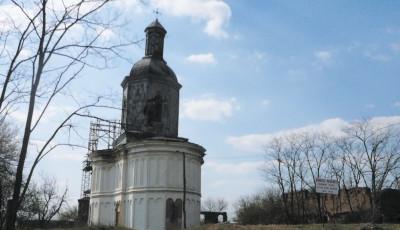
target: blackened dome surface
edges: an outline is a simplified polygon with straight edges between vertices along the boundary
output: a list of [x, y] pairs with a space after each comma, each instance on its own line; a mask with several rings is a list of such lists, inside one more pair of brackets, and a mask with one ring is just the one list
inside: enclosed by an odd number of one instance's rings
[[165, 33], [166, 31], [166, 30], [161, 24], [158, 20], [157, 18], [156, 20], [151, 23], [146, 27], [145, 31], [146, 31], [152, 28], [157, 28], [163, 30]]
[[130, 77], [134, 79], [149, 78], [149, 77], [154, 78], [160, 78], [163, 80], [168, 80], [172, 81], [177, 82], [177, 78], [175, 74], [171, 68], [169, 67], [165, 61], [157, 58], [147, 57], [143, 57], [142, 59], [135, 63], [131, 70], [130, 75]]

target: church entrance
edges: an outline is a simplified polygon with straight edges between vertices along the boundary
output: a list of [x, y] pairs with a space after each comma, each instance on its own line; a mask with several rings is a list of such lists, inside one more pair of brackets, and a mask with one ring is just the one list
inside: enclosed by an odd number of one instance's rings
[[122, 216], [120, 207], [120, 203], [118, 201], [115, 206], [115, 226], [122, 226]]
[[177, 199], [174, 203], [173, 199], [170, 198], [166, 200], [166, 230], [174, 230], [181, 229], [182, 227], [182, 201], [181, 199]]

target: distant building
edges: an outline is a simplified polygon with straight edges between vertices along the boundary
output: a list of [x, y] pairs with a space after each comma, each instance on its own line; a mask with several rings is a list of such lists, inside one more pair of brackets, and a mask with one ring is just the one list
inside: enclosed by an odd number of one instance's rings
[[[371, 207], [370, 198], [371, 192], [369, 188], [365, 187], [358, 187], [356, 188], [340, 189], [338, 195], [324, 194], [319, 194], [319, 199], [321, 208], [322, 216], [326, 221], [353, 222], [370, 221]], [[316, 222], [320, 221], [318, 215], [318, 194], [307, 190], [303, 190], [292, 194], [286, 192], [284, 198], [288, 204], [292, 204], [295, 210], [290, 210], [294, 215], [298, 215], [297, 217], [300, 221], [303, 215], [309, 222]], [[380, 193], [378, 198], [379, 202], [377, 221], [392, 222], [400, 222], [400, 190], [396, 189], [383, 189]]]
[[122, 133], [117, 139], [111, 149], [92, 151], [89, 157], [92, 165], [92, 173], [90, 193], [89, 220], [89, 225], [115, 225], [142, 230], [165, 230], [187, 228], [200, 224], [201, 170], [205, 149], [201, 146], [190, 142], [184, 138], [178, 137], [179, 93], [181, 86], [178, 82], [175, 74], [163, 59], [165, 30], [157, 19], [145, 29], [146, 39], [145, 56], [134, 65], [130, 73], [123, 81]]
[[287, 202], [291, 202], [292, 197], [296, 207], [300, 207], [305, 209], [306, 213], [317, 216], [318, 212], [318, 194], [322, 211], [324, 214], [335, 215], [348, 213], [353, 212], [364, 212], [370, 210], [369, 196], [370, 190], [367, 188], [358, 188], [354, 188], [344, 189], [339, 190], [338, 195], [328, 194], [319, 194], [306, 190], [298, 191], [292, 196], [291, 193], [286, 193], [285, 196]]
[[369, 200], [370, 189], [364, 187], [360, 188], [350, 188], [346, 190], [341, 188], [338, 195], [327, 195], [329, 194], [322, 195], [322, 205], [327, 213], [333, 214], [337, 214], [355, 212], [362, 212], [369, 211], [371, 207]]

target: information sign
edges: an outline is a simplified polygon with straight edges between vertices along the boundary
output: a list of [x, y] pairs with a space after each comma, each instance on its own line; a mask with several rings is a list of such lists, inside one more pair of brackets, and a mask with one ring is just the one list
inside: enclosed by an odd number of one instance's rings
[[338, 193], [339, 188], [338, 183], [336, 180], [320, 178], [317, 178], [316, 181], [316, 192], [319, 193], [329, 194], [333, 194], [337, 195]]

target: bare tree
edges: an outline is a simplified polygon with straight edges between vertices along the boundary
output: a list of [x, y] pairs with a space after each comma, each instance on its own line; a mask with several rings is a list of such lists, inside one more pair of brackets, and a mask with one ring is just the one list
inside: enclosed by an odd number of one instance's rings
[[215, 199], [209, 198], [204, 201], [203, 200], [202, 206], [202, 210], [204, 211], [208, 211], [219, 212], [226, 211], [226, 210], [228, 206], [228, 202], [222, 198]]
[[7, 202], [12, 193], [13, 176], [15, 175], [15, 168], [17, 156], [18, 148], [18, 144], [16, 141], [16, 131], [12, 129], [10, 124], [6, 123], [4, 120], [0, 120], [0, 182], [0, 230], [3, 226], [5, 221], [6, 214], [6, 210]]
[[377, 218], [377, 213], [379, 206], [379, 195], [383, 188], [392, 186], [394, 180], [396, 180], [396, 173], [400, 167], [400, 133], [397, 127], [392, 125], [379, 125], [373, 124], [371, 120], [365, 120], [363, 121], [354, 123], [350, 128], [346, 130], [348, 138], [344, 145], [346, 146], [349, 161], [348, 162], [353, 171], [354, 179], [357, 180], [361, 178], [362, 183], [371, 190], [369, 197], [371, 209], [371, 217], [373, 221]]
[[267, 179], [278, 186], [283, 204], [287, 220], [291, 220], [291, 215], [288, 203], [287, 188], [287, 175], [285, 172], [285, 165], [283, 154], [284, 156], [284, 149], [285, 147], [283, 138], [274, 138], [266, 147], [266, 163], [265, 168], [262, 169]]
[[24, 199], [21, 203], [17, 213], [17, 216], [19, 228], [24, 229], [25, 225], [29, 230], [29, 221], [31, 221], [37, 219], [38, 207], [38, 196], [39, 198], [37, 185], [35, 182], [31, 182], [29, 186], [28, 191], [24, 197]]
[[[335, 143], [331, 146], [335, 149], [334, 150], [330, 152], [328, 163], [329, 171], [331, 175], [338, 183], [338, 187], [340, 192], [342, 188], [343, 188], [346, 194], [347, 200], [350, 208], [350, 212], [354, 212], [353, 211], [350, 195], [349, 197], [349, 192], [346, 184], [345, 177], [347, 172], [346, 169], [346, 163], [344, 155], [336, 148], [336, 143]], [[342, 206], [341, 199], [342, 193], [339, 192], [336, 200], [337, 202], [336, 203], [335, 212], [339, 212], [341, 209], [341, 204]]]
[[309, 176], [310, 182], [306, 183], [312, 191], [316, 194], [318, 207], [318, 214], [321, 221], [322, 221], [323, 206], [321, 203], [321, 195], [316, 192], [316, 182], [317, 178], [326, 177], [329, 171], [328, 166], [328, 160], [332, 150], [332, 139], [328, 136], [324, 134], [317, 134], [313, 135], [306, 135], [304, 141], [305, 139], [305, 145], [304, 156], [308, 166]]
[[73, 207], [68, 207], [61, 212], [60, 215], [60, 220], [71, 221], [77, 221], [78, 219], [78, 206], [71, 206]]
[[[339, 189], [343, 189], [345, 193], [346, 198], [351, 214], [355, 211], [359, 211], [356, 202], [354, 202], [354, 197], [350, 191], [352, 189], [357, 189], [360, 187], [362, 172], [361, 168], [363, 168], [359, 159], [361, 159], [361, 153], [353, 151], [353, 141], [347, 136], [343, 136], [345, 137], [336, 138], [335, 142], [335, 146], [336, 150], [331, 156], [331, 161], [330, 165], [331, 173], [335, 176], [339, 183]], [[341, 193], [338, 194], [341, 195]], [[341, 205], [341, 203], [338, 204]]]
[[38, 194], [37, 201], [37, 217], [42, 228], [47, 224], [53, 219], [55, 215], [59, 214], [61, 209], [66, 203], [68, 188], [65, 188], [63, 192], [60, 195], [58, 192], [56, 180], [54, 178], [44, 177], [43, 182], [38, 189], [37, 194]]
[[[399, 182], [400, 162], [400, 131], [399, 124], [383, 124], [371, 119], [353, 123], [346, 127], [341, 136], [333, 136], [321, 133], [300, 133], [281, 136], [275, 138], [267, 144], [266, 154], [268, 164], [264, 170], [268, 180], [274, 183], [280, 190], [282, 203], [289, 221], [296, 221], [297, 217], [302, 217], [302, 222], [307, 221], [304, 217], [308, 216], [308, 221], [316, 221], [311, 219], [313, 214], [309, 209], [318, 211], [318, 221], [322, 221], [323, 214], [327, 211], [324, 196], [316, 192], [316, 179], [320, 177], [335, 179], [339, 185], [339, 193], [335, 200], [333, 210], [342, 210], [343, 201], [348, 203], [347, 211], [360, 214], [366, 210], [365, 199], [369, 201], [372, 221], [378, 217], [379, 205], [379, 198], [384, 188], [396, 188]], [[367, 190], [362, 196], [351, 191], [359, 191], [358, 188], [363, 188]], [[315, 208], [310, 207], [310, 199], [314, 199], [317, 204]], [[314, 195], [305, 199], [304, 194], [310, 192]], [[353, 217], [360, 218], [366, 215], [358, 215]]]
[[272, 163], [264, 171], [267, 177], [267, 178], [272, 176], [272, 181], [276, 181], [281, 193], [281, 197], [287, 218], [291, 223], [304, 222], [304, 218], [307, 212], [305, 205], [304, 198], [305, 195], [303, 191], [306, 189], [308, 182], [306, 179], [307, 173], [307, 166], [303, 154], [306, 144], [305, 139], [303, 134], [294, 134], [290, 135], [284, 136], [274, 138], [267, 146], [267, 157]]
[[241, 224], [247, 225], [250, 224], [256, 225], [257, 224], [280, 224], [289, 222], [286, 216], [281, 214], [284, 212], [282, 204], [280, 195], [280, 191], [272, 189], [268, 189], [262, 192], [254, 194], [255, 195], [240, 198], [235, 205], [235, 215], [236, 213], [235, 221]]
[[42, 176], [39, 184], [31, 183], [29, 186], [28, 192], [24, 199], [18, 212], [18, 221], [19, 225], [24, 226], [32, 220], [36, 220], [42, 229], [57, 215], [61, 213], [62, 208], [66, 205], [67, 195], [67, 187], [60, 192], [58, 188], [58, 185], [55, 179], [48, 176]]
[[304, 132], [274, 138], [267, 146], [267, 158], [273, 162], [264, 171], [269, 178], [278, 185], [281, 192], [281, 197], [287, 218], [291, 223], [306, 222], [306, 216], [313, 215], [314, 208], [307, 207], [306, 196], [310, 191], [314, 196], [317, 203], [317, 210], [320, 221], [322, 220], [323, 206], [321, 202], [320, 195], [316, 191], [316, 179], [327, 175], [329, 170], [328, 163], [328, 158], [333, 150], [332, 145], [332, 140], [326, 134], [312, 134]]
[[61, 95], [72, 81], [77, 78], [86, 67], [105, 68], [114, 57], [122, 58], [120, 49], [135, 42], [120, 42], [114, 43], [104, 42], [103, 35], [111, 29], [118, 27], [116, 17], [102, 17], [98, 14], [112, 1], [108, 0], [80, 0], [70, 1], [40, 0], [36, 2], [30, 2], [11, 0], [6, 3], [17, 9], [20, 14], [17, 19], [10, 16], [9, 30], [0, 34], [0, 38], [4, 42], [0, 52], [4, 72], [1, 72], [0, 113], [3, 118], [12, 111], [14, 104], [22, 101], [26, 107], [26, 114], [14, 184], [12, 199], [8, 208], [6, 229], [13, 230], [17, 211], [28, 188], [34, 169], [42, 158], [52, 150], [66, 144], [52, 144], [58, 133], [64, 129], [73, 127], [70, 121], [76, 115], [88, 115], [88, 108], [99, 105], [101, 98], [97, 98], [92, 102], [85, 104], [77, 103], [77, 108], [65, 117], [63, 121], [54, 128], [42, 147], [38, 151], [24, 186], [23, 185], [23, 173], [32, 135], [37, 129], [55, 98]]

